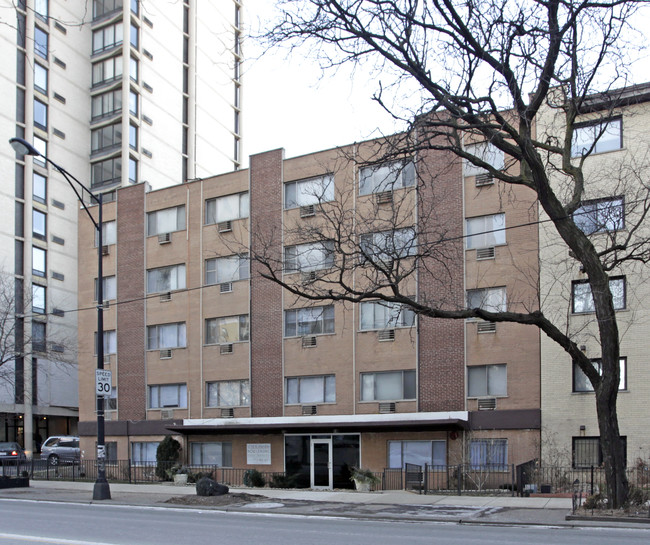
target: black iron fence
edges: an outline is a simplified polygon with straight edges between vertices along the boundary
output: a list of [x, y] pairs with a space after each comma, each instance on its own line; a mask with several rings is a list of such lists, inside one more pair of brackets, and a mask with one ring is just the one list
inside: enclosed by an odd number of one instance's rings
[[[600, 467], [576, 468], [539, 465], [535, 460], [520, 465], [478, 466], [467, 464], [439, 466], [410, 464], [404, 469], [385, 469], [374, 474], [380, 479], [372, 490], [414, 490], [425, 494], [429, 493], [458, 495], [465, 494], [497, 494], [526, 495], [544, 493], [570, 496], [578, 492], [583, 497], [606, 490], [604, 469]], [[25, 476], [35, 480], [65, 480], [94, 482], [97, 478], [97, 466], [95, 460], [84, 459], [73, 463], [53, 465], [46, 460], [28, 460], [16, 462], [0, 462], [0, 476]], [[177, 463], [134, 463], [131, 459], [106, 462], [106, 477], [111, 482], [136, 483], [155, 483], [173, 480], [180, 467]], [[187, 482], [193, 483], [205, 475], [229, 486], [247, 486], [247, 469], [219, 467], [215, 465], [183, 466], [181, 473], [187, 474]], [[646, 491], [650, 490], [650, 467], [641, 464], [627, 469], [627, 475], [631, 485]], [[261, 472], [267, 485], [280, 488], [292, 486], [293, 481], [283, 472]]]

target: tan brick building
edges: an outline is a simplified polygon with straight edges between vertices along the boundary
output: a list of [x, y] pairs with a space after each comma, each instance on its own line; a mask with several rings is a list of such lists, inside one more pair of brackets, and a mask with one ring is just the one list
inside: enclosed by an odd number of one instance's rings
[[[309, 246], [311, 235], [338, 212], [349, 218], [388, 221], [400, 202], [399, 223], [405, 229], [435, 225], [446, 233], [444, 247], [451, 260], [443, 265], [432, 256], [404, 281], [417, 300], [443, 296], [448, 304], [462, 309], [467, 302], [511, 309], [537, 308], [538, 232], [534, 194], [520, 187], [506, 188], [446, 153], [435, 151], [401, 160], [402, 169], [390, 193], [372, 177], [381, 167], [364, 172], [358, 159], [372, 156], [373, 142], [286, 159], [280, 149], [250, 157], [251, 168], [150, 192], [146, 183], [117, 190], [115, 201], [104, 205], [104, 220], [112, 237], [105, 241], [105, 363], [112, 372], [116, 396], [108, 402], [106, 429], [109, 458], [155, 461], [155, 448], [164, 435], [171, 433], [183, 442], [185, 462], [300, 474], [302, 485], [318, 487], [349, 487], [348, 467], [361, 465], [377, 471], [409, 462], [443, 465], [465, 462], [509, 468], [538, 456], [540, 424], [540, 343], [537, 328], [513, 324], [416, 318], [411, 311], [367, 301], [360, 304], [314, 303], [296, 297], [261, 275], [265, 267], [247, 259], [248, 251], [278, 256], [286, 276], [312, 281], [339, 269], [342, 257]], [[82, 448], [92, 453], [95, 439], [94, 358], [94, 320], [83, 316], [79, 321], [80, 400]], [[93, 308], [95, 255], [91, 222], [80, 215], [79, 295], [82, 308]], [[306, 187], [321, 187], [321, 203], [314, 206]], [[364, 282], [363, 271], [354, 269], [349, 282]]]

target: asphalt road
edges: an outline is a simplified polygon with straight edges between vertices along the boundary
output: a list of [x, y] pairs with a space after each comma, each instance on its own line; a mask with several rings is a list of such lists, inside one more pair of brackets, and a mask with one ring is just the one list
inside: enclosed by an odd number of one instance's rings
[[63, 545], [212, 545], [216, 543], [228, 545], [387, 545], [407, 543], [411, 545], [465, 545], [473, 543], [484, 545], [588, 544], [593, 545], [632, 544], [647, 545], [650, 541], [650, 530], [636, 529], [517, 527], [423, 523], [404, 523], [270, 514], [222, 513], [218, 511], [159, 507], [147, 507], [26, 501], [2, 499], [0, 503], [0, 545], [44, 544]]

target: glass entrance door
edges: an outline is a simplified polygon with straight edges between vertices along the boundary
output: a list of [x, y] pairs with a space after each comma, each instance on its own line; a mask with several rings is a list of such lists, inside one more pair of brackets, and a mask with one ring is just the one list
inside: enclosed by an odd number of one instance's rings
[[311, 488], [318, 489], [332, 489], [332, 484], [333, 480], [332, 475], [332, 438], [325, 439], [320, 438], [311, 440]]

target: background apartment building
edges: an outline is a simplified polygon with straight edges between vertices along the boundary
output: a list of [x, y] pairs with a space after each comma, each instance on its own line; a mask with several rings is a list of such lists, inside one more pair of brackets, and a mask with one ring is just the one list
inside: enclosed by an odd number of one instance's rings
[[[585, 161], [585, 199], [574, 215], [575, 220], [590, 237], [599, 251], [621, 245], [621, 251], [629, 251], [649, 236], [646, 214], [647, 202], [650, 139], [647, 128], [650, 114], [650, 86], [645, 84], [592, 97], [577, 121], [573, 153], [574, 161], [595, 142], [595, 147]], [[650, 370], [647, 364], [647, 340], [650, 333], [647, 310], [648, 290], [648, 266], [639, 260], [629, 260], [614, 267], [609, 273], [621, 342], [620, 383], [617, 402], [620, 432], [626, 438], [628, 466], [636, 465], [638, 459], [650, 459], [650, 432], [647, 425], [647, 401], [650, 395]], [[543, 428], [542, 459], [579, 467], [601, 466], [602, 458], [593, 388], [582, 371], [572, 366], [570, 358], [554, 343], [542, 336], [542, 402]], [[566, 329], [597, 368], [601, 356], [591, 291], [585, 275], [576, 260], [571, 257], [550, 224], [540, 223], [540, 279], [542, 311], [562, 329]], [[537, 118], [538, 134], [551, 136], [564, 129], [562, 112], [548, 107]], [[561, 188], [562, 178], [556, 175], [555, 181]]]
[[[0, 50], [3, 60], [0, 78], [3, 100], [0, 117], [6, 140], [15, 135], [33, 143], [37, 149], [109, 201], [115, 188], [146, 181], [158, 187], [216, 172], [239, 168], [241, 152], [240, 1], [200, 2], [193, 0], [169, 2], [106, 0], [83, 1], [29, 0], [1, 0]], [[77, 198], [58, 172], [41, 160], [16, 156], [6, 142], [0, 146], [0, 169], [16, 181], [0, 187], [0, 201], [5, 212], [0, 221], [0, 269], [26, 291], [25, 308], [19, 298], [16, 302], [16, 316], [29, 346], [34, 338], [37, 350], [26, 349], [29, 358], [16, 360], [16, 381], [12, 370], [0, 386], [0, 440], [20, 440], [31, 451], [31, 439], [40, 440], [53, 433], [76, 433], [78, 406], [76, 378], [77, 284]], [[52, 364], [50, 359], [65, 360], [64, 364]]]
[[[428, 152], [417, 159], [402, 158], [391, 192], [381, 183], [393, 165], [360, 166], [348, 158], [372, 157], [374, 142], [287, 159], [279, 149], [250, 157], [251, 168], [150, 192], [146, 183], [122, 188], [104, 208], [105, 229], [115, 235], [105, 242], [105, 364], [113, 373], [114, 396], [107, 404], [106, 435], [109, 459], [154, 460], [156, 447], [165, 434], [173, 433], [184, 442], [186, 462], [288, 472], [301, 476], [303, 486], [349, 487], [349, 466], [401, 468], [405, 462], [442, 465], [462, 462], [505, 468], [537, 457], [540, 425], [539, 332], [523, 325], [419, 318], [406, 309], [369, 300], [358, 305], [314, 303], [293, 296], [263, 276], [263, 265], [247, 259], [249, 252], [276, 255], [287, 277], [316, 282], [340, 266], [341, 257], [314, 243], [309, 234], [326, 227], [328, 215], [338, 213], [373, 222], [388, 220], [398, 207], [401, 229], [422, 229], [426, 218], [449, 234], [447, 249], [454, 259], [443, 265], [433, 259], [405, 281], [412, 296], [423, 299], [438, 294], [461, 309], [469, 302], [491, 308], [537, 308], [537, 230], [533, 195], [521, 188], [506, 189], [480, 171], [466, 167], [446, 152]], [[93, 319], [79, 319], [80, 433], [84, 448], [92, 452], [95, 435]], [[87, 217], [80, 215], [79, 271], [94, 271], [93, 230]], [[79, 277], [80, 307], [93, 307], [95, 277], [82, 272]], [[363, 268], [357, 268], [355, 281], [364, 282]]]

